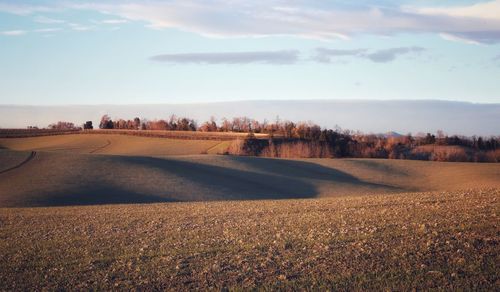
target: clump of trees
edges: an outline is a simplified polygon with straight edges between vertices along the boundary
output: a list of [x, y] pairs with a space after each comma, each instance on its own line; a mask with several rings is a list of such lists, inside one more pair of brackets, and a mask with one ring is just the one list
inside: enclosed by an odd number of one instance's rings
[[142, 120], [137, 117], [132, 120], [117, 119], [113, 121], [108, 115], [104, 115], [101, 119], [99, 126], [100, 129], [115, 129], [138, 130], [160, 130], [183, 131], [194, 131], [198, 130], [197, 124], [194, 120], [186, 118], [178, 118], [172, 115], [169, 120], [160, 119], [158, 120]]
[[92, 130], [93, 128], [93, 123], [92, 121], [88, 121], [84, 123], [83, 128], [85, 130]]
[[48, 127], [48, 129], [55, 130], [78, 130], [82, 128], [80, 127], [75, 126], [75, 124], [70, 122], [69, 122], [59, 121], [59, 122], [51, 124]]
[[139, 118], [135, 118], [131, 120], [118, 119], [114, 121], [107, 115], [103, 115], [101, 119], [99, 126], [100, 129], [124, 129], [135, 130], [139, 130], [141, 125], [141, 122]]

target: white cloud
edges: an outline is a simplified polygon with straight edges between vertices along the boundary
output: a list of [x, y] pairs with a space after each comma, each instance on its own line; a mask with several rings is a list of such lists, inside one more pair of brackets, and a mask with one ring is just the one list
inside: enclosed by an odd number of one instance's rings
[[99, 21], [99, 23], [106, 24], [121, 24], [126, 23], [129, 21], [125, 19], [107, 19], [105, 20]]
[[481, 45], [481, 43], [477, 41], [470, 39], [465, 38], [451, 34], [447, 33], [439, 33], [440, 37], [445, 40], [457, 42], [474, 45]]
[[23, 35], [27, 33], [27, 31], [21, 30], [10, 30], [8, 31], [1, 31], [0, 34], [6, 36], [18, 36]]
[[35, 29], [34, 32], [43, 33], [54, 32], [63, 30], [60, 28], [43, 28], [41, 29]]
[[[359, 34], [388, 35], [402, 33], [431, 33], [442, 34], [445, 39], [454, 41], [461, 40], [471, 43], [500, 43], [500, 0], [489, 1], [471, 5], [398, 7], [397, 6], [373, 8], [373, 5], [357, 4], [348, 9], [343, 6], [317, 1], [298, 0], [294, 1], [274, 0], [263, 1], [221, 0], [208, 1], [194, 0], [148, 1], [109, 1], [79, 3], [61, 2], [55, 7], [59, 9], [78, 9], [97, 11], [120, 19], [111, 18], [101, 23], [115, 24], [124, 20], [142, 22], [148, 27], [156, 29], [174, 28], [211, 37], [275, 36], [290, 35], [305, 38], [334, 39], [348, 39]], [[44, 9], [42, 7], [12, 4], [4, 4], [0, 9], [14, 13], [33, 13]], [[54, 6], [45, 9], [55, 9]]]
[[435, 7], [413, 8], [406, 8], [407, 11], [412, 11], [416, 12], [420, 14], [431, 15], [442, 15], [459, 18], [475, 18], [487, 20], [494, 20], [498, 21], [500, 18], [500, 0], [496, 0], [494, 1], [486, 2], [469, 5], [465, 6], [451, 7]]
[[159, 29], [166, 28], [176, 28], [208, 36], [249, 36], [294, 35], [299, 37], [332, 39], [337, 38], [346, 39], [355, 34], [376, 34], [385, 35], [397, 33], [442, 33], [478, 42], [492, 43], [500, 41], [500, 0], [470, 6], [435, 8], [431, 7], [415, 8], [404, 7], [398, 8], [375, 8], [367, 7], [355, 10], [345, 10], [328, 7], [318, 8], [307, 2], [295, 1], [283, 6], [281, 1], [252, 2], [220, 0], [213, 2], [190, 0], [174, 0], [167, 2], [149, 2], [145, 5], [141, 2], [128, 2], [124, 4], [106, 4], [98, 3], [77, 5], [73, 8], [97, 10], [109, 14], [116, 15], [128, 20], [146, 22], [148, 27]]
[[44, 16], [38, 16], [36, 17], [35, 17], [34, 21], [39, 23], [46, 24], [58, 24], [66, 22], [63, 20], [55, 19]]
[[76, 23], [68, 23], [69, 26], [72, 30], [77, 31], [87, 31], [91, 30], [95, 28], [94, 26], [88, 26]]
[[10, 3], [0, 2], [0, 12], [4, 12], [19, 15], [29, 15], [34, 13], [43, 12], [49, 12], [56, 11], [55, 7], [43, 6], [32, 5], [19, 3], [18, 1], [14, 2], [13, 0], [13, 3]]

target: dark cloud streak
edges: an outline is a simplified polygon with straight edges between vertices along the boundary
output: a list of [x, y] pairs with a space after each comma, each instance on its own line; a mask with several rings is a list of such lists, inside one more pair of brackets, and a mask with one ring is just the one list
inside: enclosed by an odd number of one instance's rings
[[370, 54], [366, 54], [368, 55], [364, 56], [374, 62], [381, 63], [385, 63], [393, 61], [400, 55], [402, 55], [410, 53], [420, 53], [424, 51], [425, 51], [425, 49], [421, 47], [402, 47], [398, 48], [393, 48], [381, 50], [375, 52]]
[[282, 50], [280, 51], [258, 51], [236, 52], [225, 52], [203, 53], [192, 53], [170, 54], [163, 54], [150, 57], [150, 60], [160, 62], [183, 64], [251, 64], [256, 63], [278, 65], [295, 64], [299, 58], [299, 51], [295, 50]]
[[367, 50], [365, 49], [352, 49], [348, 50], [342, 49], [317, 48], [316, 50], [317, 54], [315, 55], [313, 59], [318, 62], [323, 63], [330, 63], [332, 57], [345, 56], [360, 56], [364, 55]]
[[316, 54], [312, 59], [316, 61], [322, 63], [330, 63], [333, 58], [346, 57], [353, 57], [358, 58], [367, 59], [373, 62], [380, 63], [386, 63], [394, 61], [398, 56], [413, 53], [420, 53], [425, 51], [427, 49], [420, 47], [415, 46], [411, 47], [403, 47], [384, 49], [370, 52], [366, 49], [356, 49], [342, 50], [338, 49], [318, 48], [316, 50]]

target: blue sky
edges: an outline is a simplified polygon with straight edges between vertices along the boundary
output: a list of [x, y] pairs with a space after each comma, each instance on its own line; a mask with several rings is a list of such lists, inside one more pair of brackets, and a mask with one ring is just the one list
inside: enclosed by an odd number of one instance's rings
[[500, 102], [500, 1], [423, 0], [405, 1], [321, 1], [317, 0], [217, 1], [185, 0], [161, 1], [0, 1], [0, 104], [56, 105], [61, 104], [107, 104], [172, 103], [275, 99], [438, 99], [477, 102]]

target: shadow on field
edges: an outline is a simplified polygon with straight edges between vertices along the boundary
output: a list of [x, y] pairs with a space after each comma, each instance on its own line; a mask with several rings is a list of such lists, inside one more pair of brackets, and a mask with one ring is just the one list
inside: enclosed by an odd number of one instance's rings
[[55, 206], [113, 204], [150, 203], [186, 201], [234, 200], [309, 198], [317, 197], [326, 191], [329, 195], [370, 191], [385, 192], [399, 189], [389, 185], [367, 182], [340, 170], [305, 161], [248, 157], [234, 157], [228, 156], [212, 158], [203, 157], [198, 158], [164, 158], [102, 155], [82, 155], [42, 152], [33, 161], [15, 170], [0, 175], [0, 207]]
[[276, 159], [248, 157], [230, 157], [234, 160], [244, 164], [252, 168], [269, 173], [280, 175], [297, 179], [318, 180], [327, 181], [335, 183], [349, 184], [366, 187], [383, 188], [393, 190], [398, 190], [399, 188], [390, 185], [368, 182], [362, 180], [350, 174], [334, 168], [330, 168], [314, 163], [303, 161]]
[[394, 160], [390, 164], [386, 164], [387, 160], [377, 159], [365, 160], [367, 159], [352, 159], [348, 161], [351, 164], [367, 168], [371, 170], [376, 171], [383, 172], [389, 175], [396, 176], [402, 176], [406, 177], [410, 176], [408, 173], [397, 167], [391, 164], [398, 163], [400, 161]]
[[31, 199], [30, 205], [35, 206], [59, 206], [82, 205], [120, 204], [150, 203], [171, 202], [175, 202], [176, 200], [155, 195], [138, 193], [115, 185], [111, 185], [103, 183], [95, 183], [91, 186], [86, 186], [60, 191]]

